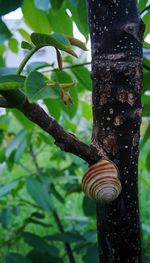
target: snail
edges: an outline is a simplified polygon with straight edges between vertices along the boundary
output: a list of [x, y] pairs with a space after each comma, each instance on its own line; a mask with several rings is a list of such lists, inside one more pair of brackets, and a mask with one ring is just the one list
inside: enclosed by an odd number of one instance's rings
[[105, 203], [109, 203], [115, 200], [119, 195], [121, 191], [121, 183], [119, 179], [119, 172], [116, 166], [112, 161], [104, 159], [103, 159], [90, 166], [88, 170], [83, 177], [82, 182], [82, 189], [85, 194], [90, 198], [98, 202]]

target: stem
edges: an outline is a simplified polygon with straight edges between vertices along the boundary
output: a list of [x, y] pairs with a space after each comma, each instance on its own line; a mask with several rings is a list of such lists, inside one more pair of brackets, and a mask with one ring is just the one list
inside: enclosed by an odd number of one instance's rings
[[19, 66], [17, 71], [16, 74], [20, 75], [26, 64], [31, 57], [39, 48], [35, 47], [30, 51], [29, 52], [25, 58], [23, 60]]
[[33, 148], [30, 144], [30, 154], [33, 160], [33, 162], [36, 168], [38, 174], [40, 175], [41, 174], [41, 170], [38, 164], [36, 156], [33, 150]]
[[[68, 257], [70, 263], [75, 263], [75, 259], [73, 253], [73, 252], [69, 243], [68, 242], [64, 242], [64, 246]], [[65, 232], [62, 224], [58, 214], [56, 210], [56, 209], [53, 211], [52, 212], [53, 216], [55, 220], [57, 226], [60, 232], [63, 233]], [[37, 161], [36, 156], [33, 150], [32, 146], [30, 146], [30, 153], [34, 163], [37, 170], [38, 175], [39, 174], [41, 170]]]
[[[74, 263], [76, 262], [74, 257], [73, 252], [69, 243], [65, 242], [64, 244], [66, 252], [67, 252], [68, 258], [70, 263]], [[63, 233], [65, 232], [62, 224], [58, 214], [56, 211], [53, 211], [53, 215], [57, 225], [60, 232]]]
[[150, 5], [146, 6], [140, 13], [141, 16], [144, 12], [149, 10], [150, 9]]
[[[90, 65], [92, 63], [90, 62], [84, 62], [86, 63], [77, 64], [69, 66], [66, 66], [62, 68], [63, 70], [68, 69], [79, 67], [87, 65]], [[58, 68], [53, 68], [55, 69], [51, 69], [42, 71], [42, 73], [52, 72], [59, 71]]]

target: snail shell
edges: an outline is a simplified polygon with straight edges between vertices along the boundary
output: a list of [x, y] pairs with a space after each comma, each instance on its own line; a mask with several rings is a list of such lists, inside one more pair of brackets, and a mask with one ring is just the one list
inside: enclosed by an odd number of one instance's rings
[[98, 202], [105, 203], [109, 203], [115, 200], [119, 195], [121, 191], [121, 183], [118, 177], [119, 177], [119, 173], [117, 168], [115, 164], [109, 160], [103, 159], [92, 165], [90, 166], [88, 170], [83, 177], [82, 182], [82, 188], [84, 193], [89, 197], [94, 200]]

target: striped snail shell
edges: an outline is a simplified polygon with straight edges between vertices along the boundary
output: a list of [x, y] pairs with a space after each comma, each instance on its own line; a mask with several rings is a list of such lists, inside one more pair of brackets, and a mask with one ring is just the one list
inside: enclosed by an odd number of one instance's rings
[[98, 202], [105, 203], [109, 203], [115, 200], [119, 195], [121, 191], [121, 183], [118, 177], [119, 177], [119, 173], [117, 168], [115, 164], [111, 161], [104, 159], [103, 159], [90, 166], [88, 170], [83, 177], [82, 182], [82, 188], [84, 193], [89, 197], [94, 200]]

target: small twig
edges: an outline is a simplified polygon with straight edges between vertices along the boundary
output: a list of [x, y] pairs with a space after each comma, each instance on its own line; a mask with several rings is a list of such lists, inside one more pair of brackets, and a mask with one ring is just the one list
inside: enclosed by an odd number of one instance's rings
[[[62, 68], [63, 70], [68, 69], [80, 67], [87, 65], [90, 65], [92, 63], [90, 62], [84, 62], [86, 63], [77, 64], [69, 66], [66, 66]], [[42, 73], [52, 72], [59, 71], [58, 68], [55, 68], [51, 69], [43, 70]]]
[[[75, 263], [75, 259], [73, 253], [73, 252], [69, 243], [67, 242], [64, 243], [65, 249], [66, 250], [70, 263]], [[58, 214], [56, 211], [53, 211], [53, 215], [57, 225], [60, 232], [63, 233], [65, 232], [62, 224]]]
[[26, 55], [28, 56], [25, 56], [25, 57], [19, 66], [17, 71], [16, 74], [20, 75], [24, 68], [26, 64], [34, 53], [37, 51], [38, 51], [39, 48], [35, 47], [33, 47], [33, 49], [29, 51], [30, 52]]
[[[65, 249], [70, 262], [71, 263], [75, 263], [75, 259], [71, 248], [70, 244], [66, 242], [64, 242]], [[52, 212], [53, 216], [55, 220], [56, 224], [58, 228], [61, 233], [64, 233], [64, 229], [58, 214], [56, 210], [55, 210], [53, 211]], [[40, 167], [36, 158], [36, 156], [33, 150], [32, 146], [30, 146], [30, 153], [36, 168], [38, 174], [41, 170]]]
[[150, 9], [150, 5], [146, 6], [140, 13], [141, 16], [144, 12], [149, 10]]
[[36, 168], [38, 174], [41, 174], [41, 169], [38, 164], [36, 156], [31, 145], [30, 146], [30, 150], [29, 151], [32, 158], [34, 164]]

